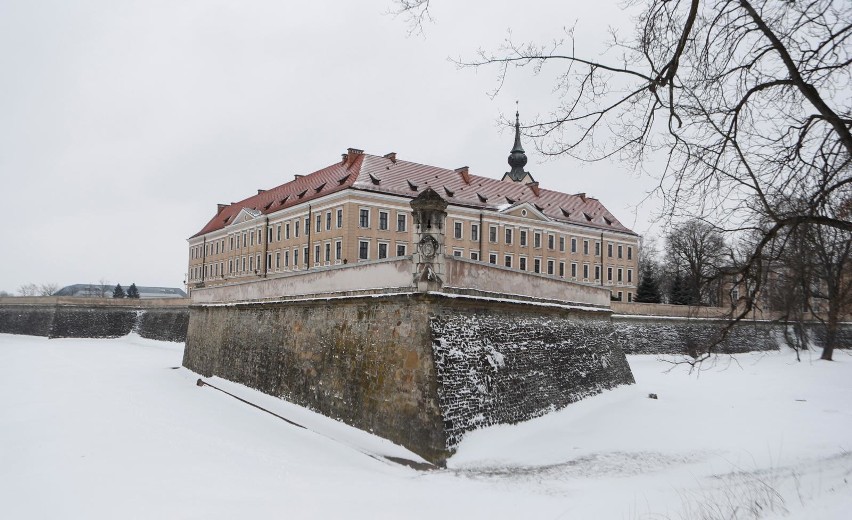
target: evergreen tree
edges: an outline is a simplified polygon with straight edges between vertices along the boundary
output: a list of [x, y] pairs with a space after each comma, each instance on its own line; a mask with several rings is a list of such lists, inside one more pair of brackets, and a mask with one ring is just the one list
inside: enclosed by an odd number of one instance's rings
[[123, 289], [120, 284], [117, 284], [114, 289], [113, 294], [113, 298], [123, 298], [125, 297], [125, 293]]
[[660, 303], [661, 301], [658, 283], [652, 269], [644, 269], [642, 273], [642, 278], [637, 289], [637, 293], [634, 301], [642, 303]]
[[669, 300], [672, 305], [688, 305], [688, 295], [686, 294], [687, 288], [684, 283], [680, 272], [676, 272], [670, 291], [670, 296]]
[[135, 283], [132, 283], [130, 287], [128, 289], [126, 294], [127, 298], [138, 299], [140, 298], [140, 295]]

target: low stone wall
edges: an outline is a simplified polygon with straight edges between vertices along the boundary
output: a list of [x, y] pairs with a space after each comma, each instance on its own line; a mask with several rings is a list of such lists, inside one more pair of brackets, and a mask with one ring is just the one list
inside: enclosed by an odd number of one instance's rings
[[185, 341], [189, 312], [187, 300], [118, 300], [44, 297], [46, 298], [3, 298], [0, 302], [0, 333], [20, 334], [59, 338], [65, 337], [86, 338], [107, 338], [124, 336], [135, 330], [144, 338], [181, 342]]
[[395, 441], [437, 464], [443, 463], [465, 432], [490, 424], [511, 423], [535, 417], [611, 387], [634, 382], [628, 364], [617, 344], [609, 340], [613, 333], [607, 310], [586, 310], [565, 306], [493, 301], [456, 295], [408, 293], [345, 298], [192, 306], [183, 366], [207, 376], [216, 375], [288, 400]]

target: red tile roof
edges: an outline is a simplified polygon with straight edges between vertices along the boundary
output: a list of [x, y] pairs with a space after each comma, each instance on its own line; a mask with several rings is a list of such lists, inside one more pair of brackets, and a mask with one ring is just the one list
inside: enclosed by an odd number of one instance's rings
[[598, 200], [581, 194], [573, 195], [518, 183], [473, 175], [468, 171], [448, 169], [350, 151], [342, 161], [274, 188], [226, 206], [199, 231], [192, 238], [224, 228], [245, 208], [268, 214], [349, 188], [372, 192], [390, 194], [413, 198], [426, 187], [431, 187], [448, 200], [450, 204], [482, 209], [488, 211], [501, 211], [526, 202], [532, 204], [542, 213], [555, 221], [599, 229], [631, 234], [636, 234], [621, 224]]

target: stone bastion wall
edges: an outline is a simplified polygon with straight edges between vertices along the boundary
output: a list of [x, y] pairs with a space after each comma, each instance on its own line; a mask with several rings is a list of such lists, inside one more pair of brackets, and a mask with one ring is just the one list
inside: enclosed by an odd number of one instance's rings
[[20, 334], [58, 338], [103, 338], [120, 337], [135, 331], [142, 337], [153, 339], [177, 342], [185, 342], [189, 316], [189, 301], [185, 299], [149, 299], [141, 300], [59, 297], [12, 297], [0, 299], [0, 333]]
[[613, 330], [607, 309], [538, 303], [438, 293], [395, 293], [388, 294], [192, 306], [183, 365], [205, 376], [219, 376], [280, 397], [397, 442], [439, 465], [452, 453], [464, 433], [483, 426], [527, 420], [612, 387], [633, 382], [632, 374], [617, 342], [611, 341]]

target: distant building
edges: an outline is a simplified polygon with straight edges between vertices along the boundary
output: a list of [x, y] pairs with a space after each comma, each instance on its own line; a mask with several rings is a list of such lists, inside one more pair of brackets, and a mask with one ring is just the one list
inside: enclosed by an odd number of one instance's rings
[[[55, 296], [88, 297], [107, 297], [111, 299], [115, 285], [85, 284], [75, 284], [64, 287], [52, 295]], [[180, 288], [166, 287], [149, 287], [137, 286], [141, 299], [168, 298], [187, 298], [186, 292]], [[130, 284], [122, 286], [126, 293]]]
[[638, 266], [638, 235], [623, 225], [601, 202], [583, 193], [570, 194], [544, 189], [524, 169], [527, 159], [520, 140], [519, 123], [516, 119], [515, 141], [509, 157], [510, 170], [500, 179], [475, 175], [466, 167], [449, 169], [400, 160], [394, 152], [378, 157], [350, 147], [337, 163], [307, 175], [296, 175], [292, 181], [231, 204], [218, 204], [216, 215], [197, 233], [189, 238], [188, 289], [235, 283], [309, 269], [320, 269], [333, 265], [411, 255], [414, 235], [409, 202], [429, 186], [447, 200], [446, 254], [591, 285], [608, 286], [614, 299], [632, 302], [636, 291]]

